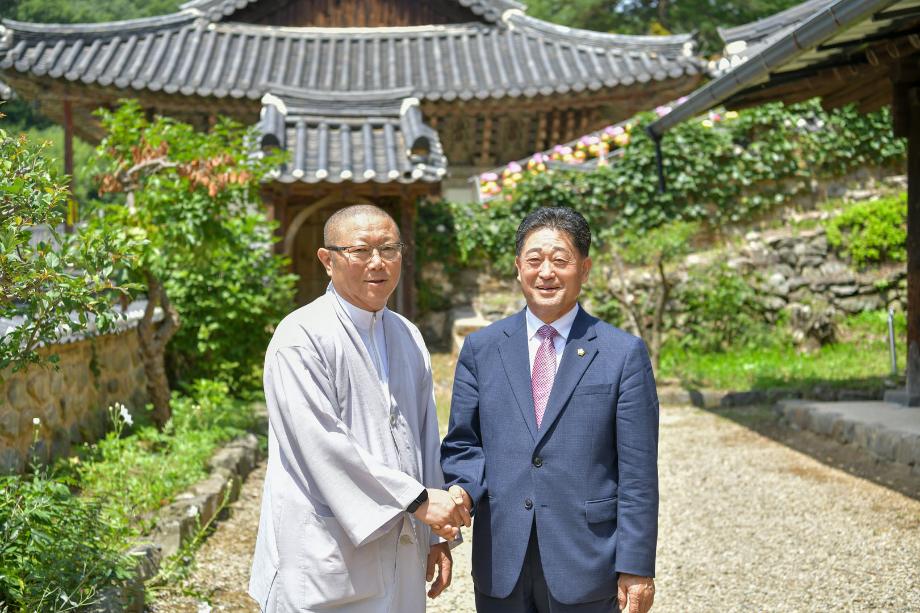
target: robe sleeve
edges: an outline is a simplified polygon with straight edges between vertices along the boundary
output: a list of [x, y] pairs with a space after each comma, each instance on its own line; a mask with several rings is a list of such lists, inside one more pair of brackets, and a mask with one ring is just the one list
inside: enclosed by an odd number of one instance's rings
[[[425, 411], [421, 429], [422, 464], [424, 484], [427, 488], [440, 489], [444, 488], [444, 478], [440, 463], [440, 436], [432, 373], [431, 368], [430, 355], [424, 350], [426, 370], [423, 376], [423, 385], [420, 385], [421, 393], [421, 402], [425, 404]], [[429, 541], [430, 546], [448, 541], [431, 531]], [[462, 536], [450, 542], [450, 547], [454, 547], [462, 542]]]
[[380, 529], [401, 514], [423, 489], [423, 485], [407, 474], [384, 465], [362, 448], [346, 424], [339, 418], [334, 406], [335, 396], [333, 385], [325, 366], [314, 349], [307, 347], [283, 347], [266, 361], [266, 396], [270, 425], [278, 442], [283, 462], [294, 480], [305, 490], [317, 494], [329, 508], [355, 546], [361, 546], [386, 532]]

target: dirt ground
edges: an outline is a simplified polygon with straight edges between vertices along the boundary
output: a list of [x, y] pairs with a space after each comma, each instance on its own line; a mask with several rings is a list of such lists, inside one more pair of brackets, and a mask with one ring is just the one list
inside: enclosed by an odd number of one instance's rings
[[[655, 612], [762, 611], [920, 611], [920, 479], [901, 467], [876, 461], [862, 451], [808, 433], [792, 431], [780, 424], [766, 407], [709, 412], [690, 407], [664, 407], [661, 414], [660, 472], [661, 500]], [[159, 594], [151, 610], [161, 612], [258, 611], [245, 592], [256, 531], [264, 465], [251, 474], [229, 516], [203, 546], [188, 581]], [[474, 611], [469, 564], [469, 542], [455, 550], [454, 585], [427, 609], [434, 613], [464, 613]]]

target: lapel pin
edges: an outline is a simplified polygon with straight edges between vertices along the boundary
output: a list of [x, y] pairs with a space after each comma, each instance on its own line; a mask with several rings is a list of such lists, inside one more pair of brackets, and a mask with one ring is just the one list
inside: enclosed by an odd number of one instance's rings
[[583, 348], [579, 348], [577, 351], [577, 353], [579, 357], [583, 357], [585, 355], [585, 351]]

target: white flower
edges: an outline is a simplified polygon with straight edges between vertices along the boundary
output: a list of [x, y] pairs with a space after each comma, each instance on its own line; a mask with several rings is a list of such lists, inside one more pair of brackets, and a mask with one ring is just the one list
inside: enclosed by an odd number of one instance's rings
[[38, 426], [41, 424], [41, 421], [39, 417], [34, 417], [32, 421], [33, 425]]
[[121, 404], [115, 405], [118, 406], [120, 415], [125, 424], [129, 425], [129, 426], [133, 425], [133, 420], [132, 416], [125, 405]]

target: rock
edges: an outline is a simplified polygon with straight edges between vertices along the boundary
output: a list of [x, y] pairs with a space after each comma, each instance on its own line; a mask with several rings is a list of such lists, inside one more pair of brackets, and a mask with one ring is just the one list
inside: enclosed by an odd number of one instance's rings
[[15, 409], [23, 410], [31, 406], [31, 399], [27, 391], [26, 383], [19, 377], [14, 377], [9, 380], [7, 387], [6, 395], [11, 407]]
[[855, 295], [860, 289], [858, 286], [849, 284], [850, 285], [831, 285], [829, 288], [832, 293], [836, 296], [843, 297]]
[[834, 302], [840, 309], [848, 313], [854, 314], [862, 312], [880, 309], [883, 305], [881, 298], [877, 295], [859, 296], [855, 296], [838, 299]]
[[0, 474], [20, 474], [25, 467], [25, 456], [16, 449], [8, 448], [0, 450]]
[[0, 436], [5, 435], [14, 440], [20, 435], [20, 426], [21, 418], [19, 410], [11, 409], [13, 410], [7, 410], [0, 414]]
[[35, 402], [44, 402], [48, 400], [50, 395], [49, 375], [45, 371], [38, 369], [29, 369], [27, 382], [26, 386], [29, 394]]

